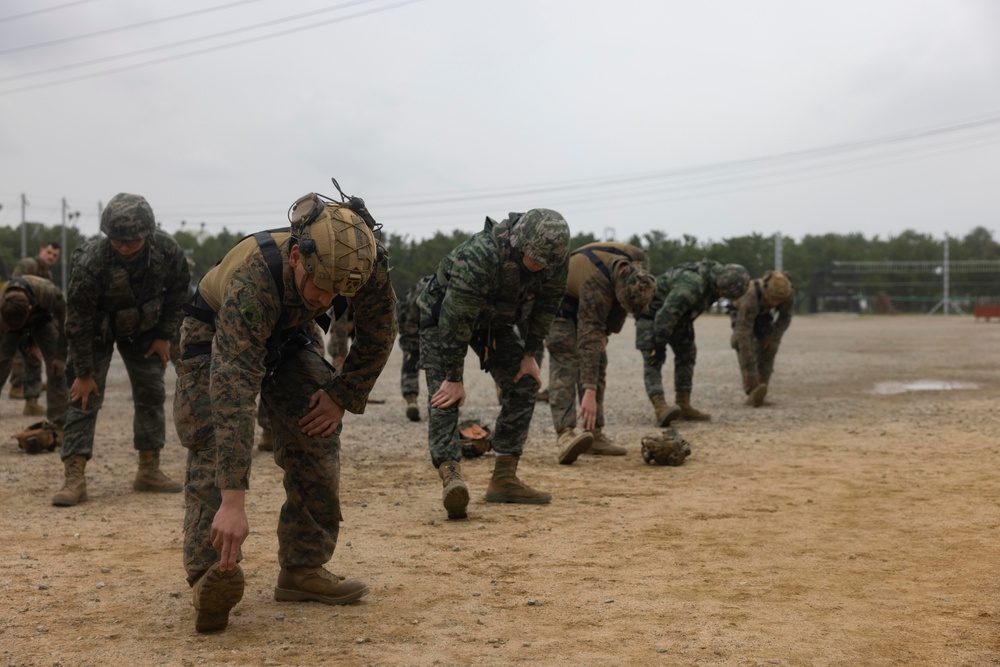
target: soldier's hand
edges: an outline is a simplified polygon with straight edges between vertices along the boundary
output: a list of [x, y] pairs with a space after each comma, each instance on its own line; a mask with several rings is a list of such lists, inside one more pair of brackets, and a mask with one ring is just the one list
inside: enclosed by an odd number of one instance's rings
[[445, 380], [431, 398], [430, 405], [435, 408], [446, 408], [457, 403], [458, 407], [463, 406], [466, 396], [463, 382], [453, 382]]
[[63, 360], [57, 360], [59, 359], [53, 361], [51, 366], [52, 370], [53, 377], [57, 379], [62, 379], [65, 374], [65, 370], [66, 362]]
[[310, 396], [309, 405], [312, 410], [298, 422], [302, 432], [311, 436], [326, 437], [332, 434], [340, 424], [345, 411], [343, 407], [334, 401], [323, 389], [317, 391]]
[[154, 339], [144, 356], [145, 359], [155, 354], [159, 356], [164, 367], [166, 367], [170, 359], [170, 341], [165, 339]]
[[536, 382], [539, 389], [542, 387], [542, 381], [540, 377], [540, 370], [537, 362], [533, 356], [525, 355], [521, 359], [519, 370], [514, 379], [515, 384], [524, 376], [532, 377]]
[[93, 376], [77, 377], [71, 385], [69, 394], [71, 402], [81, 401], [81, 410], [86, 410], [88, 401], [90, 395], [99, 395], [99, 391]]
[[588, 388], [584, 392], [577, 418], [584, 430], [591, 430], [596, 427], [597, 409], [596, 390]]
[[240, 547], [250, 532], [245, 509], [245, 490], [221, 490], [222, 502], [213, 520], [210, 535], [213, 546], [220, 555], [220, 571], [226, 571], [236, 567]]

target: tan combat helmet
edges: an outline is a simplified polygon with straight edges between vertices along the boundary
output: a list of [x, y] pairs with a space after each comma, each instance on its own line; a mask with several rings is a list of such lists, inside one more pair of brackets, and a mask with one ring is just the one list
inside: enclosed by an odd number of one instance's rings
[[791, 298], [793, 290], [790, 280], [782, 272], [776, 271], [767, 271], [762, 278], [762, 284], [764, 293], [769, 303], [777, 305]]
[[372, 230], [366, 222], [345, 203], [328, 201], [313, 192], [296, 201], [288, 211], [293, 235], [297, 238], [305, 270], [318, 289], [344, 296], [354, 296], [373, 273], [378, 256], [378, 251]]

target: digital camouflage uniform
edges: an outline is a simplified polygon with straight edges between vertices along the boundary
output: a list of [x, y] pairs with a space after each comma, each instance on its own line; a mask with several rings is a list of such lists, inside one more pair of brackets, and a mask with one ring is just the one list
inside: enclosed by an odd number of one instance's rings
[[777, 297], [788, 296], [774, 304], [768, 298], [766, 281], [771, 277], [771, 271], [764, 278], [751, 281], [746, 293], [733, 305], [734, 309], [730, 312], [733, 329], [731, 345], [737, 351], [744, 392], [749, 395], [761, 385], [768, 385], [774, 368], [774, 360], [784, 334], [790, 325], [794, 300], [790, 289]]
[[[145, 246], [135, 258], [127, 260], [114, 251], [107, 236], [90, 241], [74, 250], [67, 300], [66, 332], [69, 344], [67, 383], [70, 387], [77, 377], [93, 376], [100, 394], [90, 396], [85, 411], [80, 402], [69, 403], [62, 453], [63, 461], [75, 456], [92, 457], [95, 423], [105, 396], [105, 382], [116, 345], [129, 377], [134, 408], [133, 445], [139, 451], [160, 451], [165, 443], [165, 402], [164, 367], [159, 355], [144, 356], [154, 340], [170, 340], [181, 316], [180, 307], [188, 296], [190, 277], [186, 256], [171, 236], [157, 230], [145, 237]], [[106, 211], [113, 207], [110, 201]]]
[[338, 317], [330, 313], [332, 320], [329, 331], [329, 339], [327, 343], [327, 353], [335, 364], [346, 357], [350, 351], [351, 343], [355, 336], [355, 315], [353, 309], [349, 308]]
[[[28, 356], [18, 352], [12, 361], [10, 378], [12, 387], [22, 386], [24, 399], [36, 399], [40, 396], [42, 389], [42, 362], [33, 357]], [[51, 281], [52, 277], [50, 269], [37, 257], [29, 257], [21, 259], [12, 272], [12, 277], [23, 276], [36, 276]]]
[[735, 266], [748, 277], [745, 268], [734, 265], [727, 265], [711, 260], [682, 264], [670, 269], [656, 278], [656, 290], [649, 308], [636, 321], [636, 348], [642, 352], [644, 361], [644, 382], [648, 397], [663, 396], [662, 370], [665, 360], [665, 349], [668, 344], [674, 354], [674, 388], [678, 394], [689, 394], [693, 387], [693, 375], [697, 353], [693, 321], [723, 296], [717, 283], [718, 277], [727, 271], [736, 273]]
[[396, 314], [399, 330], [399, 345], [404, 356], [401, 371], [401, 395], [408, 396], [418, 397], [419, 393], [420, 345], [420, 311], [417, 302], [417, 298], [430, 281], [432, 275], [420, 277], [397, 304]]
[[[324, 358], [319, 330], [314, 321], [327, 309], [312, 310], [301, 301], [289, 260], [291, 233], [273, 233], [282, 264], [283, 299], [254, 236], [243, 240], [199, 284], [199, 294], [214, 317], [214, 325], [188, 315], [182, 327], [183, 358], [179, 364], [173, 416], [180, 440], [189, 451], [185, 493], [186, 501], [184, 567], [192, 585], [219, 557], [211, 541], [211, 524], [221, 503], [221, 490], [248, 489], [258, 392], [270, 419], [274, 444], [274, 460], [284, 471], [286, 498], [278, 519], [278, 559], [281, 567], [318, 567], [328, 562], [334, 551], [342, 518], [339, 496], [341, 426], [327, 438], [304, 435], [297, 422], [310, 412], [309, 397], [320, 388], [350, 413], [363, 414], [368, 396], [388, 357], [395, 338], [394, 295], [384, 260], [372, 268], [371, 277], [352, 298], [340, 297], [356, 309], [356, 339], [339, 375]], [[268, 377], [266, 361], [278, 359], [267, 347], [276, 327], [291, 341]]]
[[[524, 225], [528, 216], [556, 216], [565, 228], [565, 222], [559, 214], [545, 209], [534, 209], [523, 215], [514, 212], [500, 224], [487, 217], [485, 228], [457, 247], [442, 260], [435, 275], [417, 299], [420, 311], [420, 363], [424, 369], [429, 399], [429, 448], [433, 464], [437, 469], [443, 462], [460, 460], [461, 451], [458, 427], [459, 406], [455, 404], [444, 408], [430, 407], [430, 400], [444, 381], [462, 382], [466, 351], [470, 346], [480, 359], [482, 369], [490, 373], [502, 391], [501, 410], [495, 425], [492, 447], [499, 455], [521, 456], [533, 413], [538, 386], [532, 377], [522, 377], [515, 385], [514, 380], [524, 356], [535, 356], [541, 350], [563, 296], [568, 270], [566, 257], [534, 274], [523, 267], [521, 252], [511, 244], [517, 244], [517, 225]], [[528, 303], [532, 308], [523, 329], [515, 330]], [[564, 254], [568, 236], [553, 242], [561, 243]]]
[[65, 365], [67, 354], [67, 342], [65, 334], [66, 305], [62, 291], [49, 280], [33, 275], [21, 275], [6, 282], [2, 289], [3, 300], [13, 291], [25, 294], [32, 308], [26, 324], [21, 330], [13, 331], [3, 324], [0, 342], [0, 389], [7, 380], [13, 360], [19, 352], [37, 345], [41, 351], [49, 380], [46, 396], [48, 422], [60, 425], [64, 424], [67, 406], [67, 385], [65, 381]]
[[570, 254], [569, 272], [564, 299], [546, 339], [546, 346], [550, 354], [549, 399], [554, 427], [557, 433], [576, 426], [576, 402], [588, 388], [596, 390], [597, 408], [596, 429], [604, 427], [603, 407], [608, 359], [606, 349], [607, 336], [621, 331], [628, 314], [628, 307], [621, 303], [616, 294], [616, 278], [622, 266], [636, 261], [645, 267], [647, 254], [639, 248], [625, 243], [599, 242], [583, 246]]

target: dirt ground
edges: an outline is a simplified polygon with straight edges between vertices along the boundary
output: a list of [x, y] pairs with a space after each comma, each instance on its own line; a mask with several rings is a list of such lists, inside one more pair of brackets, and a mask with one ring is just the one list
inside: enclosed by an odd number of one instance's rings
[[[998, 606], [998, 505], [1000, 325], [961, 317], [800, 316], [794, 320], [778, 359], [768, 405], [757, 410], [744, 405], [726, 318], [706, 315], [696, 322], [699, 347], [694, 403], [713, 414], [711, 423], [679, 424], [694, 452], [682, 468], [647, 467], [639, 455], [640, 438], [655, 433], [630, 323], [609, 345], [608, 434], [630, 450], [626, 458], [583, 457], [571, 466], [559, 466], [548, 406], [539, 403], [520, 470], [523, 479], [555, 496], [550, 506], [494, 505], [483, 501], [492, 461], [477, 458], [464, 465], [473, 496], [467, 521], [448, 521], [440, 503], [440, 485], [426, 450], [426, 424], [406, 421], [398, 388], [400, 354], [396, 350], [372, 397], [386, 401], [345, 421], [342, 486], [345, 521], [330, 570], [367, 581], [372, 593], [348, 607], [274, 602], [272, 592], [277, 573], [275, 523], [283, 495], [279, 470], [266, 454], [256, 455], [249, 497], [250, 536], [244, 547], [247, 591], [221, 635], [198, 635], [181, 561], [183, 497], [132, 493], [136, 456], [131, 447], [131, 407], [120, 365], [115, 367], [87, 474], [90, 501], [74, 508], [53, 508], [49, 500], [62, 481], [58, 455], [24, 456], [11, 439], [0, 445], [0, 592], [0, 664], [8, 666], [145, 665], [829, 665], [1000, 665], [1000, 610]], [[498, 410], [491, 383], [469, 363], [467, 414], [493, 421]], [[185, 455], [169, 422], [164, 469], [182, 479]], [[29, 421], [4, 394], [0, 410], [5, 435], [17, 431]], [[913, 383], [911, 392], [881, 393], [885, 382]]]

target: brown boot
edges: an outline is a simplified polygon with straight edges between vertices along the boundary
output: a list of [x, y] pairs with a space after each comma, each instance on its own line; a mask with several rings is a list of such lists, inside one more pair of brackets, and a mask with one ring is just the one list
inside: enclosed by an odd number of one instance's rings
[[549, 391], [547, 388], [538, 391], [536, 397], [536, 402], [549, 402]]
[[273, 432], [271, 428], [266, 427], [262, 427], [262, 433], [260, 438], [257, 443], [257, 448], [259, 451], [270, 452], [274, 450], [273, 436]]
[[559, 432], [557, 442], [560, 452], [557, 460], [559, 464], [569, 465], [573, 463], [580, 455], [589, 451], [593, 443], [593, 435], [589, 432], [585, 431], [577, 435], [573, 427], [566, 427]]
[[593, 438], [592, 445], [587, 453], [593, 455], [616, 456], [624, 456], [627, 452], [626, 448], [615, 444], [603, 433], [601, 428], [596, 428], [591, 431]]
[[87, 459], [83, 456], [76, 455], [64, 460], [65, 480], [63, 488], [53, 496], [52, 501], [53, 506], [74, 506], [88, 499], [84, 472]]
[[494, 471], [485, 498], [487, 502], [503, 503], [546, 504], [551, 502], [551, 494], [535, 490], [525, 484], [517, 478], [516, 473], [519, 457], [506, 455], [496, 457]]
[[467, 517], [467, 508], [469, 500], [469, 491], [461, 475], [461, 468], [459, 463], [454, 461], [445, 461], [440, 466], [438, 470], [443, 486], [442, 496], [443, 504], [448, 514], [448, 519], [463, 519]]
[[46, 413], [46, 409], [39, 404], [39, 399], [37, 398], [31, 398], [25, 399], [25, 403], [22, 414], [26, 416], [44, 416]]
[[160, 450], [139, 450], [139, 465], [136, 477], [133, 483], [133, 490], [143, 492], [177, 493], [183, 490], [182, 484], [175, 482], [164, 475], [159, 469]]
[[690, 401], [690, 392], [676, 392], [676, 401], [681, 410], [680, 417], [686, 420], [697, 421], [707, 421], [711, 419], [711, 414], [702, 412], [691, 406]]
[[419, 422], [421, 419], [418, 401], [418, 396], [415, 394], [405, 394], [403, 397], [406, 402], [406, 409], [405, 413], [407, 418], [411, 421], [415, 422]]
[[656, 419], [657, 424], [661, 427], [667, 427], [674, 420], [681, 416], [681, 408], [675, 404], [668, 404], [662, 394], [657, 394], [649, 397], [655, 411]]
[[274, 590], [275, 601], [315, 601], [333, 605], [345, 605], [358, 600], [369, 592], [369, 588], [363, 582], [335, 575], [320, 567], [298, 567], [294, 568], [282, 568], [279, 574], [277, 584]]
[[748, 394], [747, 400], [747, 404], [756, 407], [760, 407], [764, 404], [764, 400], [767, 394], [767, 384], [760, 384]]
[[214, 563], [196, 582], [193, 587], [193, 604], [197, 611], [196, 620], [196, 631], [201, 633], [222, 631], [228, 624], [229, 611], [241, 600], [244, 592], [245, 580], [242, 570], [238, 564], [233, 569], [223, 572], [219, 570], [219, 563]]

